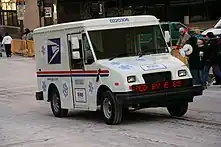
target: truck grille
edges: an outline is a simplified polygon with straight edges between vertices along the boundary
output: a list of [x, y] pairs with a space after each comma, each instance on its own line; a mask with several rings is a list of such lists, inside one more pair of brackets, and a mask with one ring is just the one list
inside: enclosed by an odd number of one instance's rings
[[167, 71], [169, 72], [162, 72], [154, 73], [144, 74], [142, 75], [145, 82], [146, 83], [153, 83], [157, 82], [170, 81], [171, 79], [171, 72]]

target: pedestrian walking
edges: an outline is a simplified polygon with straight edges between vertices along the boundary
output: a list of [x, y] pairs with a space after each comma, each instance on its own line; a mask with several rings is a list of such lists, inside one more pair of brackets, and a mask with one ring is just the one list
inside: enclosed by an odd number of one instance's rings
[[204, 53], [207, 48], [206, 42], [202, 39], [198, 39], [197, 42], [197, 47], [199, 51], [200, 61], [200, 66], [199, 64], [200, 72], [199, 70], [200, 74], [200, 78], [203, 83], [203, 75], [204, 71], [203, 73], [204, 66], [204, 62], [203, 59]]
[[[213, 85], [221, 85], [221, 78], [220, 78], [214, 73], [215, 84], [214, 82]], [[220, 37], [216, 38], [220, 41], [218, 41], [218, 45], [221, 49], [221, 38]], [[219, 66], [221, 70], [221, 58], [219, 58]]]
[[201, 70], [200, 66], [201, 68], [200, 63], [201, 65], [200, 56], [200, 50], [197, 45], [197, 40], [196, 36], [192, 36], [189, 40], [189, 44], [191, 45], [193, 49], [192, 53], [187, 57], [189, 57], [188, 61], [189, 65], [189, 68], [191, 72], [193, 79], [193, 85], [202, 85], [203, 83], [202, 79], [201, 81], [200, 70]]
[[11, 45], [12, 37], [7, 33], [5, 33], [5, 35], [3, 39], [2, 44], [3, 44], [5, 48], [6, 54], [7, 57], [11, 57]]
[[31, 31], [27, 28], [26, 28], [24, 32], [24, 35], [22, 37], [23, 40], [33, 40], [33, 35]]
[[218, 41], [219, 41], [216, 37], [212, 32], [210, 32], [206, 34], [208, 41], [208, 47], [206, 51], [205, 53], [204, 51], [204, 63], [205, 61], [204, 68], [204, 76], [203, 74], [204, 83], [205, 87], [207, 85], [209, 77], [209, 71], [212, 66], [213, 72], [213, 73], [219, 77], [220, 79], [221, 77], [221, 73], [219, 65], [219, 61], [221, 57], [221, 50], [219, 44], [218, 46]]

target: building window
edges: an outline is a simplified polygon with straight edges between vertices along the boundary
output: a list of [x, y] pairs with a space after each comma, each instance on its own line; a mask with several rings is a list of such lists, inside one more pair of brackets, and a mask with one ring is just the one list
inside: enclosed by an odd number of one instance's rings
[[14, 26], [18, 26], [17, 16], [16, 7], [16, 0], [0, 0], [0, 25]]
[[1, 10], [7, 10], [12, 11], [16, 11], [16, 0], [2, 0], [0, 1], [1, 3]]

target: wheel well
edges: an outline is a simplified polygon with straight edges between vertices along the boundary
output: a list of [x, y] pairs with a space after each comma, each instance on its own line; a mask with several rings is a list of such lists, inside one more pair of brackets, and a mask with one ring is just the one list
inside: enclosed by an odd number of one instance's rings
[[97, 105], [100, 105], [102, 102], [101, 96], [102, 92], [107, 91], [105, 90], [110, 90], [106, 85], [102, 85], [98, 88], [97, 97]]
[[48, 92], [48, 100], [46, 101], [50, 102], [51, 100], [51, 96], [50, 96], [52, 91], [54, 90], [58, 90], [57, 89], [56, 85], [52, 83], [52, 84], [49, 85]]

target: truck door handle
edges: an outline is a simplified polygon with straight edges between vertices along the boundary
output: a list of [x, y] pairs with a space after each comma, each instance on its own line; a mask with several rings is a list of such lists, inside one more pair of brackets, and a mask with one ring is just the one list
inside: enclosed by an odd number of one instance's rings
[[96, 79], [96, 82], [100, 81], [99, 80], [100, 75], [101, 71], [101, 69], [99, 69], [98, 72]]

